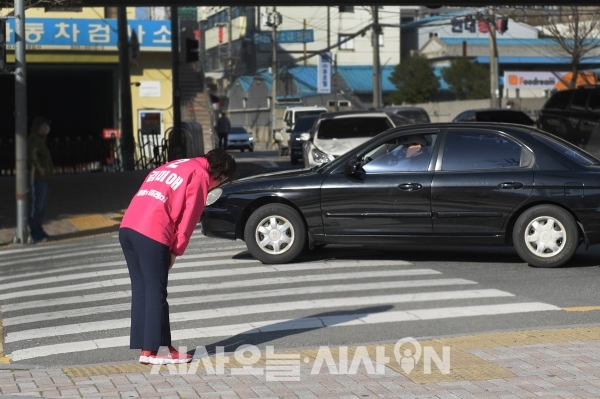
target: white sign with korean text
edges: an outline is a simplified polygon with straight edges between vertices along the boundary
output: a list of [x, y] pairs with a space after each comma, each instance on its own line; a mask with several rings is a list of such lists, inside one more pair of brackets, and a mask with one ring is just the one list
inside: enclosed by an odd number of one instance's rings
[[332, 55], [329, 51], [328, 53], [323, 53], [319, 55], [318, 63], [317, 76], [317, 85], [318, 93], [331, 93], [331, 79], [332, 73], [331, 69], [332, 63]]
[[161, 85], [160, 81], [141, 81], [139, 88], [139, 97], [161, 97]]

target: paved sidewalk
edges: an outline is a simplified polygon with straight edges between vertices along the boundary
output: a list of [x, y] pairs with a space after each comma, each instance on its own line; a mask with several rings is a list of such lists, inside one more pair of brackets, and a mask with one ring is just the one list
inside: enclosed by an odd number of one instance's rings
[[[423, 351], [416, 364], [396, 359], [405, 349], [417, 347], [406, 343], [394, 350], [395, 343], [368, 345], [363, 347], [316, 349], [290, 351], [284, 352], [275, 347], [275, 354], [289, 358], [296, 357], [300, 373], [276, 371], [272, 355], [252, 359], [249, 352], [225, 355], [228, 362], [221, 373], [217, 370], [214, 355], [181, 367], [147, 366], [135, 363], [91, 365], [68, 368], [38, 368], [33, 366], [5, 365], [0, 367], [0, 394], [10, 397], [131, 398], [300, 398], [477, 398], [600, 398], [600, 326], [585, 327], [492, 333], [479, 335], [419, 340], [418, 344]], [[254, 374], [242, 374], [244, 364], [253, 368]], [[428, 357], [432, 359], [430, 374], [424, 366]], [[279, 360], [279, 364], [290, 364], [289, 360]], [[211, 374], [206, 369], [216, 370]]]
[[[45, 230], [53, 237], [54, 241], [83, 237], [112, 232], [117, 230], [123, 213], [147, 174], [150, 170], [140, 170], [125, 172], [89, 173], [56, 175], [50, 186], [49, 200], [44, 223]], [[15, 177], [0, 177], [0, 242], [0, 246], [10, 244], [14, 237], [16, 222]], [[236, 178], [249, 176], [269, 171], [264, 167], [255, 163], [239, 162]]]

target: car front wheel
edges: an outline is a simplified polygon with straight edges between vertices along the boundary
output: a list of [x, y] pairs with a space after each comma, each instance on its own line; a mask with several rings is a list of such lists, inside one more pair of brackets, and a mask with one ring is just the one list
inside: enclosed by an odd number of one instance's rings
[[513, 232], [513, 242], [516, 250], [520, 257], [531, 265], [539, 267], [558, 267], [569, 261], [575, 253], [579, 243], [579, 232], [575, 221], [569, 212], [559, 207], [551, 205], [541, 205], [530, 208], [521, 214], [515, 224]]
[[267, 204], [254, 211], [246, 223], [244, 235], [247, 248], [254, 257], [264, 263], [270, 264], [275, 263], [286, 263], [292, 261], [303, 251], [306, 241], [306, 229], [300, 215], [291, 207], [281, 204]]

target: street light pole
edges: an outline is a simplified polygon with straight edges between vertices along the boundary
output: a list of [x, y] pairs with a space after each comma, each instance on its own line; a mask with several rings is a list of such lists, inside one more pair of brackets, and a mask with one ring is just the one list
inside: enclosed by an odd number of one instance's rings
[[16, 199], [17, 223], [16, 230], [13, 242], [23, 244], [27, 243], [29, 236], [27, 226], [28, 215], [27, 206], [28, 183], [27, 176], [27, 100], [25, 41], [25, 11], [24, 0], [15, 0], [14, 5], [15, 31], [15, 125], [16, 129], [15, 134], [16, 176]]
[[275, 136], [275, 130], [277, 125], [276, 116], [276, 106], [277, 84], [278, 75], [277, 66], [277, 35], [278, 15], [276, 9], [274, 5], [272, 15], [272, 83], [271, 104], [270, 102], [271, 110], [271, 131], [270, 135], [269, 146], [271, 144]]
[[490, 39], [489, 38], [490, 64], [490, 108], [499, 108], [499, 99], [498, 76], [498, 58], [496, 36], [496, 27], [494, 10], [490, 6], [488, 9], [488, 23]]
[[378, 5], [372, 6], [373, 12], [372, 42], [373, 52], [373, 107], [377, 109], [381, 108], [382, 103], [381, 82], [380, 57], [379, 50], [379, 32], [381, 28], [379, 25]]

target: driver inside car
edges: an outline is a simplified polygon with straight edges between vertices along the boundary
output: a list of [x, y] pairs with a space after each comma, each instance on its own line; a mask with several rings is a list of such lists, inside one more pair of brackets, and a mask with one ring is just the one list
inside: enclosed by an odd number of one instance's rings
[[427, 139], [421, 135], [412, 135], [405, 137], [399, 137], [399, 143], [386, 143], [387, 151], [364, 165], [363, 168], [366, 172], [392, 172], [415, 171], [427, 171], [430, 159], [430, 151], [431, 147]]

